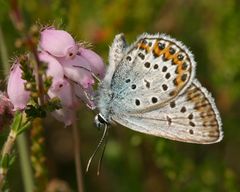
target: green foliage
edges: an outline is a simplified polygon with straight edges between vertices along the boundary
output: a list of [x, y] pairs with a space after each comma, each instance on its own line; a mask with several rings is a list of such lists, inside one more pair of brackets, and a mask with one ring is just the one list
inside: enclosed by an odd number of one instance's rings
[[47, 113], [46, 112], [42, 106], [36, 105], [27, 105], [26, 110], [25, 108], [25, 113], [26, 113], [28, 118], [31, 119], [37, 118], [37, 117], [41, 118], [45, 118]]
[[[108, 1], [104, 0], [89, 1], [77, 0], [66, 1], [58, 0], [51, 1], [21, 1], [21, 7], [24, 12], [25, 19], [29, 26], [36, 22], [45, 25], [53, 23], [71, 32], [80, 40], [92, 43], [94, 51], [102, 55], [107, 63], [109, 45], [117, 33], [124, 32], [129, 42], [134, 41], [138, 35], [144, 32], [161, 33], [166, 33], [180, 40], [190, 47], [195, 56], [197, 63], [197, 70], [196, 74], [204, 86], [212, 92], [223, 120], [224, 138], [221, 143], [207, 146], [180, 143], [143, 135], [129, 130], [120, 126], [113, 126], [110, 133], [101, 175], [97, 178], [95, 173], [97, 162], [90, 169], [90, 173], [84, 175], [86, 191], [112, 191], [117, 192], [140, 191], [202, 191], [206, 192], [217, 191], [240, 191], [240, 155], [238, 147], [240, 143], [240, 131], [239, 127], [240, 107], [240, 30], [239, 26], [240, 16], [240, 5], [238, 0], [197, 0], [182, 1], [178, 0], [154, 0], [150, 1], [142, 0], [129, 1], [125, 0]], [[53, 174], [68, 181], [74, 189], [76, 185], [71, 152], [71, 140], [68, 135], [69, 130], [62, 127], [50, 118], [46, 123], [47, 145], [50, 170], [54, 170]], [[93, 127], [93, 115], [83, 106], [78, 117], [81, 130], [81, 152], [83, 167], [84, 168], [89, 157], [97, 143], [98, 133]], [[9, 7], [7, 1], [0, 0], [0, 24], [3, 30], [9, 53], [15, 52], [14, 42], [18, 37], [9, 19], [8, 13]], [[44, 116], [47, 112], [59, 107], [55, 100], [49, 103], [46, 108], [40, 110], [42, 114], [38, 114], [39, 108], [33, 104], [28, 108], [28, 115], [34, 117]], [[15, 178], [20, 173], [14, 172], [10, 183], [15, 184]], [[48, 88], [52, 81], [46, 78], [44, 87]], [[31, 71], [24, 77], [31, 81]], [[23, 191], [17, 184], [14, 191]]]
[[59, 98], [55, 97], [56, 98], [49, 99], [46, 103], [41, 106], [40, 106], [36, 103], [34, 101], [32, 102], [26, 107], [25, 112], [27, 114], [27, 118], [29, 119], [40, 118], [45, 118], [47, 114], [47, 112], [51, 112], [55, 110], [60, 109], [62, 107]]
[[[48, 100], [43, 104], [41, 106], [38, 104], [39, 94], [33, 68], [35, 64], [33, 63], [34, 59], [29, 53], [28, 55], [24, 54], [26, 55], [21, 55], [18, 59], [19, 62], [21, 66], [22, 71], [23, 71], [22, 75], [22, 79], [26, 80], [25, 87], [25, 89], [31, 92], [31, 99], [27, 106], [25, 110], [26, 115], [29, 120], [33, 120], [35, 118], [44, 118], [47, 116], [47, 112], [51, 112], [62, 107], [59, 99], [57, 98], [53, 98]], [[43, 79], [44, 93], [48, 93], [47, 92], [50, 87], [52, 83], [52, 77], [50, 77], [46, 76], [47, 65], [45, 63], [41, 63], [39, 70], [39, 73], [44, 77]]]

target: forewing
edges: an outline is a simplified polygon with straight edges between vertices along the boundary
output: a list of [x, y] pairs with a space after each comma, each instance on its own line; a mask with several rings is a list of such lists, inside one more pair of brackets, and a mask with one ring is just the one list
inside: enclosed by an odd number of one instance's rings
[[[120, 102], [123, 107], [128, 111], [146, 111], [163, 106], [168, 102], [183, 92], [191, 84], [195, 71], [195, 63], [192, 55], [188, 49], [181, 43], [163, 34], [159, 35], [142, 34], [135, 43], [126, 50], [126, 54], [116, 68], [111, 81], [111, 88], [114, 94], [113, 105]], [[127, 96], [131, 95], [131, 97]]]
[[213, 99], [206, 89], [202, 87], [198, 81], [195, 79], [191, 86], [181, 95], [163, 107], [155, 110], [143, 113], [128, 113], [126, 112], [121, 114], [117, 113], [111, 117], [115, 121], [127, 127], [136, 131], [166, 138], [179, 141], [192, 143], [207, 144], [218, 142], [222, 139], [223, 135], [221, 128], [221, 120]]
[[112, 78], [112, 77], [117, 65], [120, 63], [123, 58], [125, 54], [127, 45], [126, 42], [124, 35], [125, 34], [121, 34], [123, 33], [116, 35], [112, 44], [110, 48], [109, 55], [109, 64], [106, 75], [105, 74], [104, 82], [108, 84], [109, 82], [109, 85]]

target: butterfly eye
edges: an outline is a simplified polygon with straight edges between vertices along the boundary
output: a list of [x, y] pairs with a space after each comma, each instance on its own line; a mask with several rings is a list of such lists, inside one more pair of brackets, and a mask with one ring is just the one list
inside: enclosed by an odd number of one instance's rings
[[97, 128], [101, 128], [102, 127], [106, 124], [107, 124], [107, 121], [103, 118], [101, 114], [99, 114], [95, 116], [95, 123]]

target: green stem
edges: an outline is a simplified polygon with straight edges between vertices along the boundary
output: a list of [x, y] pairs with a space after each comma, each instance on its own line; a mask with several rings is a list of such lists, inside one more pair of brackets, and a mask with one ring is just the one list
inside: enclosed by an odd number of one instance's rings
[[[2, 67], [5, 75], [7, 75], [9, 72], [9, 68], [8, 55], [6, 46], [4, 42], [4, 37], [3, 35], [1, 25], [0, 27], [0, 47], [2, 62]], [[32, 189], [33, 181], [33, 180], [30, 163], [26, 163], [28, 162], [25, 163], [21, 163], [21, 167], [24, 183], [25, 190], [26, 189]], [[19, 154], [21, 161], [22, 162], [26, 161], [23, 159], [30, 156], [27, 147], [26, 143], [26, 139], [23, 135], [17, 142], [18, 148], [19, 150]], [[28, 190], [32, 192], [34, 190]], [[22, 135], [18, 136], [21, 137], [21, 136]], [[24, 177], [27, 176], [27, 178]], [[29, 181], [26, 181], [27, 180]]]
[[0, 167], [0, 192], [3, 187], [4, 189], [4, 185], [5, 183], [6, 177], [9, 167], [10, 156], [12, 152], [12, 149], [15, 143], [16, 138], [16, 134], [15, 131], [11, 130], [9, 133], [9, 134], [1, 152]]
[[33, 192], [34, 190], [34, 185], [32, 171], [30, 164], [31, 165], [29, 157], [29, 154], [27, 146], [26, 138], [26, 134], [24, 132], [17, 137], [17, 142], [20, 159], [20, 163], [22, 172], [22, 176], [25, 190], [23, 191], [28, 192]]

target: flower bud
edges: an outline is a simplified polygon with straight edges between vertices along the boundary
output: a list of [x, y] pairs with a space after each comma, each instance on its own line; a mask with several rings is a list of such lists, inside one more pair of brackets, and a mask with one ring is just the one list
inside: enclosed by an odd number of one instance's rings
[[8, 96], [14, 107], [14, 110], [21, 110], [25, 108], [29, 100], [30, 96], [30, 92], [25, 90], [25, 85], [26, 81], [22, 79], [22, 71], [20, 67], [20, 65], [18, 61], [16, 61], [12, 67], [10, 73], [7, 86], [7, 92]]

